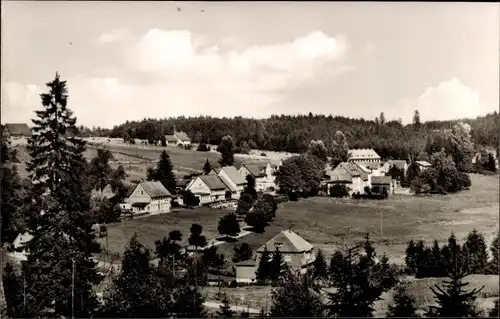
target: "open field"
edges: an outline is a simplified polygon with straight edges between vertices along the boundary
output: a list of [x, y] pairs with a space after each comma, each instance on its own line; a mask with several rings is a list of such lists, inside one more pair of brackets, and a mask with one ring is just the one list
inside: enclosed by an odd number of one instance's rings
[[[226, 293], [231, 305], [242, 304], [248, 305], [252, 308], [261, 309], [266, 309], [266, 298], [268, 310], [271, 306], [271, 296], [274, 288], [269, 286], [246, 286], [234, 288], [221, 288], [221, 292]], [[473, 275], [466, 278], [470, 285], [466, 289], [484, 288], [479, 294], [477, 301], [479, 307], [488, 310], [493, 306], [494, 297], [498, 297], [499, 293], [499, 277], [488, 275]], [[418, 310], [426, 310], [428, 305], [434, 304], [434, 299], [433, 294], [429, 287], [436, 285], [441, 285], [445, 279], [443, 278], [425, 278], [421, 279], [413, 279], [409, 284], [409, 291], [415, 299]], [[394, 289], [381, 295], [382, 300], [375, 303], [375, 308], [374, 315], [377, 317], [383, 317], [392, 301]], [[205, 287], [203, 291], [207, 301], [211, 301], [215, 300], [218, 292], [218, 287]]]

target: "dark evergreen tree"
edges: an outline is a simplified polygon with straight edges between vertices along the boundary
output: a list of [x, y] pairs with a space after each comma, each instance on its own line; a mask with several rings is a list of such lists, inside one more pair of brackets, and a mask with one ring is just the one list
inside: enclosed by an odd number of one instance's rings
[[284, 260], [283, 254], [281, 252], [279, 248], [275, 248], [275, 250], [272, 254], [272, 259], [270, 265], [269, 279], [273, 281], [277, 281], [285, 274], [288, 269], [288, 267]]
[[224, 254], [220, 254], [217, 252], [217, 248], [216, 246], [212, 246], [209, 248], [204, 250], [202, 256], [202, 261], [205, 267], [210, 269], [213, 270], [219, 271], [224, 267], [225, 263], [225, 258]]
[[441, 249], [437, 240], [434, 240], [433, 246], [432, 249], [432, 270], [429, 275], [432, 277], [442, 277], [446, 276], [446, 272], [444, 268], [443, 262], [443, 258], [442, 254]]
[[250, 195], [252, 199], [252, 206], [256, 200], [257, 200], [258, 196], [257, 192], [255, 188], [255, 178], [251, 175], [250, 174], [246, 176], [246, 178], [247, 184], [242, 192]]
[[24, 274], [18, 275], [12, 265], [8, 261], [4, 268], [3, 277], [3, 289], [6, 305], [6, 314], [8, 318], [27, 318], [30, 314], [35, 313], [35, 309], [30, 309], [26, 307], [33, 307], [33, 302], [24, 302], [25, 293], [28, 301], [32, 301], [32, 297], [29, 288], [23, 287], [24, 281], [22, 277]]
[[407, 290], [407, 285], [401, 283], [396, 289], [393, 299], [393, 303], [388, 306], [388, 310], [386, 316], [389, 317], [401, 317], [406, 318], [415, 317], [419, 317], [416, 311], [417, 309], [415, 304], [415, 300]]
[[413, 120], [413, 124], [416, 128], [420, 128], [421, 124], [420, 119], [420, 115], [418, 110], [415, 110]]
[[469, 233], [466, 241], [462, 247], [463, 262], [464, 270], [473, 274], [484, 274], [487, 270], [487, 266], [488, 258], [487, 249], [485, 241], [484, 236], [475, 229]]
[[279, 281], [278, 288], [272, 292], [272, 303], [270, 311], [270, 317], [324, 317], [324, 307], [321, 299], [321, 295], [312, 289], [306, 275], [294, 274], [288, 271]]
[[182, 285], [178, 290], [174, 307], [174, 312], [178, 318], [206, 318], [207, 314], [204, 305], [205, 299], [200, 292], [200, 288], [196, 286], [194, 287], [190, 285]]
[[270, 276], [272, 272], [271, 255], [271, 253], [267, 250], [266, 246], [264, 250], [260, 255], [260, 257], [258, 267], [256, 271], [256, 278], [258, 281], [265, 282]]
[[380, 259], [379, 263], [374, 265], [374, 275], [376, 282], [381, 288], [384, 293], [388, 291], [397, 285], [398, 281], [398, 277], [400, 273], [396, 265], [390, 263], [388, 256], [384, 253]]
[[234, 313], [231, 309], [231, 307], [229, 303], [229, 301], [226, 294], [224, 294], [222, 299], [222, 303], [220, 306], [220, 310], [216, 312], [218, 316], [224, 318], [229, 318], [233, 317]]
[[160, 156], [159, 162], [156, 167], [148, 172], [147, 180], [160, 181], [163, 185], [170, 193], [175, 194], [176, 190], [176, 185], [177, 185], [175, 176], [173, 173], [173, 166], [171, 162], [170, 158], [167, 152], [163, 150]]
[[[49, 312], [51, 316], [72, 317], [72, 300], [74, 300], [74, 316], [79, 317], [90, 317], [98, 303], [92, 286], [100, 281], [96, 271], [96, 265], [92, 258], [92, 253], [99, 250], [92, 227], [92, 221], [88, 216], [90, 205], [90, 189], [86, 180], [87, 163], [84, 158], [85, 142], [69, 133], [76, 128], [76, 119], [67, 107], [68, 94], [65, 81], [61, 81], [57, 73], [54, 81], [47, 83], [50, 92], [41, 94], [43, 109], [36, 112], [37, 118], [33, 120], [33, 135], [29, 141], [28, 148], [31, 159], [27, 166], [33, 185], [31, 189], [32, 202], [30, 203], [29, 232], [34, 237], [26, 244], [28, 253], [25, 271], [26, 285], [32, 288], [31, 293], [37, 312], [29, 316], [43, 316]], [[74, 289], [74, 299], [71, 298]]]
[[468, 291], [466, 288], [469, 283], [463, 281], [468, 274], [462, 270], [460, 266], [451, 268], [448, 276], [449, 280], [444, 282], [443, 287], [436, 285], [431, 288], [438, 305], [430, 307], [426, 315], [432, 317], [477, 317], [481, 315], [481, 312], [476, 308], [475, 301], [478, 294], [484, 287]]
[[222, 217], [219, 221], [217, 229], [220, 234], [226, 237], [226, 239], [230, 236], [234, 237], [237, 236], [240, 231], [240, 228], [239, 223], [235, 214], [231, 212]]
[[205, 174], [209, 174], [212, 169], [210, 162], [208, 161], [208, 157], [204, 165], [203, 170]]
[[151, 262], [151, 251], [138, 242], [136, 233], [134, 234], [123, 257], [121, 271], [118, 277], [114, 279], [112, 285], [104, 292], [104, 304], [98, 317], [131, 318], [153, 318], [166, 317], [171, 315], [173, 310], [173, 296], [169, 287], [163, 287], [156, 271]]
[[234, 246], [234, 253], [233, 262], [238, 263], [236, 262], [244, 261], [250, 259], [253, 255], [252, 249], [250, 245], [247, 243], [243, 243], [238, 246]]
[[490, 274], [494, 274], [498, 275], [499, 273], [499, 253], [500, 243], [499, 234], [498, 232], [492, 243], [490, 247], [490, 250], [492, 255], [492, 259], [489, 263], [488, 268]]
[[320, 249], [317, 254], [315, 259], [313, 263], [313, 278], [320, 280], [324, 280], [328, 278], [328, 267], [322, 250]]
[[444, 269], [449, 273], [454, 269], [461, 269], [463, 266], [463, 258], [460, 244], [457, 243], [456, 237], [453, 232], [452, 232], [448, 239], [448, 244], [442, 247], [443, 265]]
[[232, 166], [234, 163], [234, 144], [233, 140], [230, 136], [226, 136], [224, 137], [223, 137], [219, 146], [218, 149], [221, 155], [221, 158], [219, 162], [221, 166], [221, 167], [228, 166]]

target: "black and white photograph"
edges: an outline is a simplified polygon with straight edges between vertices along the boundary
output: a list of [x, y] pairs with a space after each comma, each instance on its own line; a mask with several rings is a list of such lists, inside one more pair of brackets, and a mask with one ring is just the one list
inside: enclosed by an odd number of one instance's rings
[[1, 1], [0, 318], [106, 318], [383, 317], [499, 317], [499, 220], [500, 186], [498, 159], [500, 144], [500, 4], [493, 2], [194, 1], [5, 1]]

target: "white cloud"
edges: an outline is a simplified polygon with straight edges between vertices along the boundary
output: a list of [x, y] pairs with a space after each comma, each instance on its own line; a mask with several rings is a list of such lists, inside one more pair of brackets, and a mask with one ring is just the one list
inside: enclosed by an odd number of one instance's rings
[[[151, 29], [138, 40], [123, 28], [103, 35], [98, 39], [102, 43], [122, 42], [127, 45], [123, 53], [127, 62], [123, 69], [128, 70], [127, 78], [135, 79], [131, 84], [124, 78], [102, 78], [93, 76], [68, 78], [70, 98], [69, 106], [77, 115], [79, 124], [110, 127], [128, 120], [137, 120], [145, 117], [194, 116], [202, 114], [217, 116], [267, 116], [271, 113], [271, 106], [280, 101], [283, 91], [290, 90], [306, 81], [323, 81], [325, 76], [332, 76], [351, 70], [341, 63], [349, 47], [344, 37], [331, 37], [320, 31], [312, 32], [287, 43], [248, 46], [235, 39], [222, 39], [220, 44], [202, 36], [195, 35], [187, 31]], [[31, 111], [39, 107], [39, 97], [26, 87], [12, 84], [6, 91], [12, 105], [28, 105]]]
[[430, 87], [416, 99], [404, 99], [401, 104], [405, 111], [404, 119], [408, 122], [412, 120], [414, 110], [419, 110], [420, 116], [422, 121], [435, 120], [446, 120], [470, 117], [475, 117], [481, 114], [485, 114], [489, 111], [482, 105], [477, 91], [465, 85], [458, 78], [452, 78], [451, 80], [441, 82], [436, 86]]

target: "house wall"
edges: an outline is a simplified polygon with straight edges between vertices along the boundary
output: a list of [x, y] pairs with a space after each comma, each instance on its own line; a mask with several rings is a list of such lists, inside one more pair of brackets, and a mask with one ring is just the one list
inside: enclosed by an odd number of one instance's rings
[[12, 146], [21, 145], [27, 145], [28, 143], [28, 138], [24, 136], [10, 136], [10, 138], [9, 139]]
[[165, 213], [170, 212], [171, 208], [171, 198], [169, 197], [158, 197], [160, 198], [156, 198], [152, 199], [150, 204], [149, 204], [145, 207], [145, 211], [152, 213]]
[[236, 268], [236, 280], [237, 282], [248, 283], [252, 282], [255, 280], [257, 267], [255, 266], [246, 266], [238, 265], [234, 268]]
[[351, 188], [352, 188], [350, 195], [352, 195], [352, 193], [360, 192], [361, 194], [364, 192], [364, 188], [365, 184], [362, 180], [361, 177], [353, 177], [352, 180]]
[[203, 205], [211, 202], [211, 192], [207, 185], [198, 177], [195, 178], [195, 179], [190, 182], [186, 189], [191, 191], [194, 194], [200, 199], [200, 205]]
[[351, 162], [357, 163], [371, 169], [379, 169], [380, 167], [380, 159], [349, 159], [350, 163]]
[[235, 183], [232, 180], [227, 174], [222, 168], [218, 175], [219, 177], [223, 176], [225, 179], [232, 187], [233, 188], [237, 189], [237, 191], [236, 192], [232, 192], [232, 198], [235, 199], [239, 199], [241, 193], [243, 189], [243, 186], [239, 186]]

